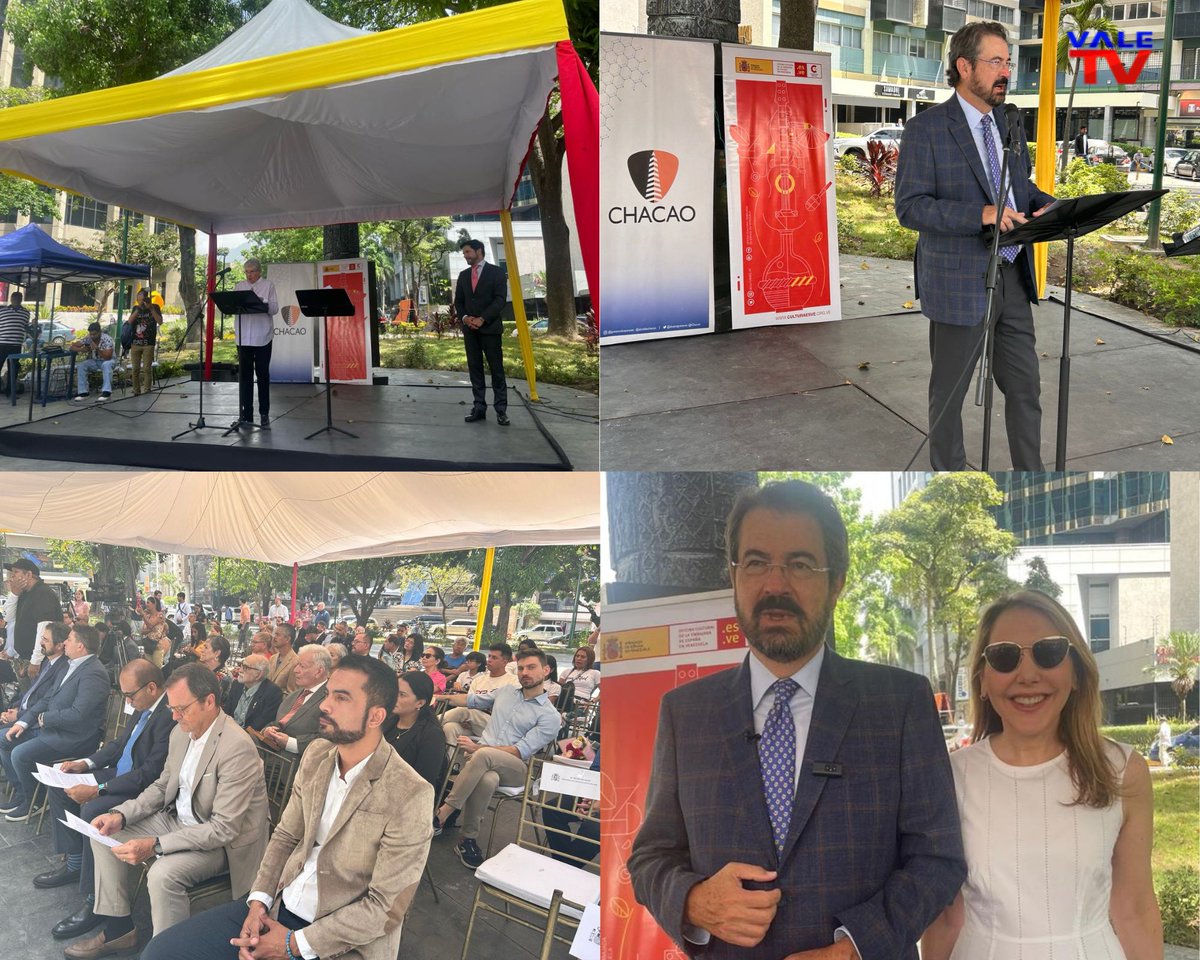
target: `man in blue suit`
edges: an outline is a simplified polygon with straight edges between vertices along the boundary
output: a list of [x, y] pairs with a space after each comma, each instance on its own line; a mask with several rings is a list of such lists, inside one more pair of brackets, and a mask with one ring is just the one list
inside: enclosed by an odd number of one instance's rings
[[22, 821], [27, 817], [36, 782], [33, 776], [37, 763], [50, 764], [65, 757], [75, 757], [88, 754], [98, 746], [103, 731], [110, 681], [106, 670], [96, 655], [100, 646], [99, 632], [90, 625], [78, 624], [73, 627], [64, 645], [68, 666], [60, 681], [55, 684], [48, 698], [40, 701], [3, 734], [10, 746], [0, 752], [6, 775], [16, 786], [12, 801], [0, 809], [9, 822]]
[[[931, 374], [928, 393], [930, 457], [934, 470], [959, 470], [966, 465], [960, 410], [983, 344], [986, 297], [985, 277], [991, 247], [982, 230], [999, 222], [1002, 233], [1038, 214], [1055, 199], [1032, 184], [1023, 131], [1015, 131], [1016, 149], [1010, 153], [1010, 188], [1004, 201], [997, 199], [1007, 124], [999, 108], [1005, 101], [1011, 68], [1006, 30], [1000, 23], [976, 22], [959, 29], [950, 40], [947, 76], [955, 95], [909, 120], [902, 139], [895, 188], [895, 208], [901, 225], [919, 231], [915, 263], [915, 282], [922, 313], [930, 319]], [[1040, 378], [1031, 305], [1037, 298], [1029, 246], [1002, 246], [996, 291], [997, 320], [993, 369], [996, 383], [1005, 396], [1006, 431], [1014, 469], [1043, 470], [1040, 449], [1041, 423]]]
[[823, 644], [848, 568], [846, 531], [834, 503], [813, 485], [792, 480], [745, 492], [734, 505], [726, 532], [737, 617], [752, 649], [739, 667], [706, 676], [668, 692], [662, 701], [645, 816], [627, 863], [636, 897], [689, 956], [754, 960], [916, 959], [920, 933], [954, 898], [966, 875], [952, 775], [929, 684], [923, 677], [898, 669], [842, 658]]

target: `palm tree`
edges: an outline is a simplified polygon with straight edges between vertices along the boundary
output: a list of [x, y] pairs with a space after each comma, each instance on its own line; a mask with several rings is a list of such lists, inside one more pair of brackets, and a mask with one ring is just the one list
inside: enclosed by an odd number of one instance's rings
[[[1061, 170], [1066, 171], [1069, 154], [1069, 144], [1071, 137], [1073, 102], [1081, 64], [1078, 59], [1069, 57], [1068, 30], [1080, 33], [1084, 31], [1103, 32], [1115, 37], [1117, 28], [1113, 21], [1104, 15], [1103, 0], [1079, 0], [1062, 8], [1059, 29], [1056, 70], [1072, 74], [1062, 141]], [[1049, 81], [1055, 84], [1056, 76]]]
[[1185, 720], [1187, 716], [1186, 698], [1197, 682], [1197, 665], [1200, 661], [1200, 632], [1174, 631], [1167, 636], [1167, 645], [1169, 652], [1164, 660], [1157, 666], [1165, 669], [1170, 683], [1180, 702], [1181, 715]]

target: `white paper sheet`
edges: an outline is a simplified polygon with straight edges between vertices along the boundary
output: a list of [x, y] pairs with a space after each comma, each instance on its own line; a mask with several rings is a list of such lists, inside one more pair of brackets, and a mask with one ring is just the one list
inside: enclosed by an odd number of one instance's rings
[[593, 903], [586, 906], [569, 951], [570, 956], [582, 960], [600, 960], [600, 909], [598, 904]]
[[81, 785], [96, 786], [97, 782], [93, 773], [77, 774], [65, 773], [56, 768], [37, 763], [37, 769], [33, 774], [35, 778], [47, 786], [64, 788]]
[[120, 846], [123, 842], [112, 837], [103, 836], [87, 821], [81, 819], [68, 811], [66, 811], [66, 819], [61, 821], [69, 828], [78, 832], [91, 839], [97, 840], [103, 844], [110, 847]]

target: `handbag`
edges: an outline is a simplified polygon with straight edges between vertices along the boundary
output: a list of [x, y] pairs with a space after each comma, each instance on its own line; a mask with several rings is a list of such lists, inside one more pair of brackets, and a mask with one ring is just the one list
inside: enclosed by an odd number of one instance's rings
[[131, 319], [126, 319], [122, 324], [120, 335], [120, 343], [123, 349], [127, 351], [132, 347], [134, 333]]

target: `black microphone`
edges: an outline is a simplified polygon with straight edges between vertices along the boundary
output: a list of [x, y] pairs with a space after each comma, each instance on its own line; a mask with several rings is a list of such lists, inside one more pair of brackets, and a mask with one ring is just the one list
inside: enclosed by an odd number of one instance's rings
[[761, 740], [761, 734], [756, 734], [752, 728], [743, 732], [744, 739], [749, 743], [755, 743]]
[[214, 274], [218, 278], [227, 274], [231, 271], [232, 268], [227, 267]]
[[[1007, 128], [1008, 145], [1014, 149], [1024, 136], [1024, 122], [1020, 108], [1011, 103], [1007, 103], [1004, 109]], [[1021, 138], [1017, 137], [1020, 130]]]

